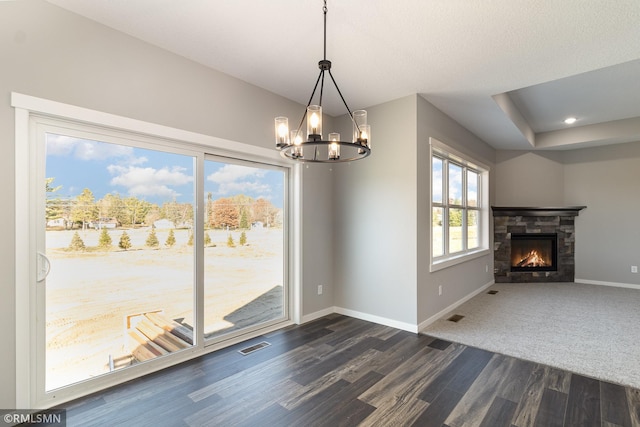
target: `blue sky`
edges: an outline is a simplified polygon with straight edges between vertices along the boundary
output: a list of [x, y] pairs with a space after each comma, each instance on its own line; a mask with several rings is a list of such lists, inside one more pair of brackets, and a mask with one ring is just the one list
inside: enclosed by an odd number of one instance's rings
[[[449, 163], [449, 174], [448, 179], [449, 183], [448, 194], [450, 200], [462, 200], [462, 167]], [[442, 174], [443, 166], [443, 162], [440, 158], [432, 157], [432, 197], [433, 201], [442, 202], [443, 186]], [[469, 171], [467, 194], [469, 202], [473, 201], [473, 207], [477, 202], [478, 180], [477, 173]]]
[[[160, 205], [164, 202], [175, 200], [179, 202], [193, 202], [194, 194], [194, 158], [189, 156], [89, 140], [54, 134], [47, 134], [46, 176], [55, 178], [52, 187], [62, 186], [56, 193], [59, 197], [74, 197], [81, 193], [84, 188], [90, 188], [97, 201], [109, 193], [116, 193], [124, 197], [134, 196]], [[212, 193], [214, 199], [242, 194], [258, 199], [263, 198], [269, 200], [278, 208], [283, 208], [283, 173], [278, 171], [210, 161], [205, 161], [205, 199], [208, 192]]]

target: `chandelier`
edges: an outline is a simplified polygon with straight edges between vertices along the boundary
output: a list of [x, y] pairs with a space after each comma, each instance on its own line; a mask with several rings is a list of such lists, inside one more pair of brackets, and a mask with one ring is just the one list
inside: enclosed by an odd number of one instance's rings
[[[337, 162], [349, 162], [367, 157], [371, 152], [371, 138], [370, 127], [367, 123], [367, 113], [364, 109], [351, 112], [331, 72], [331, 61], [326, 59], [326, 41], [327, 1], [324, 0], [323, 12], [324, 18], [324, 57], [318, 64], [320, 72], [299, 125], [297, 129], [289, 130], [288, 117], [275, 117], [275, 131], [276, 147], [283, 157], [302, 162], [330, 163]], [[353, 135], [351, 141], [342, 141], [339, 133], [328, 133], [327, 139], [323, 138], [322, 125], [322, 98], [324, 90], [325, 72], [328, 74], [347, 111], [353, 125]], [[312, 104], [318, 86], [320, 87], [318, 104]], [[306, 118], [306, 129], [302, 129]]]

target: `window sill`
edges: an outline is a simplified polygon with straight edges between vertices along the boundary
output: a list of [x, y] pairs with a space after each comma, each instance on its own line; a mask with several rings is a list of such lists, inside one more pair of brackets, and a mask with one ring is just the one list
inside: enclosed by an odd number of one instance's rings
[[469, 252], [464, 253], [459, 255], [455, 255], [442, 259], [431, 262], [430, 267], [430, 272], [434, 272], [478, 258], [488, 255], [490, 253], [489, 249], [483, 248], [475, 251]]

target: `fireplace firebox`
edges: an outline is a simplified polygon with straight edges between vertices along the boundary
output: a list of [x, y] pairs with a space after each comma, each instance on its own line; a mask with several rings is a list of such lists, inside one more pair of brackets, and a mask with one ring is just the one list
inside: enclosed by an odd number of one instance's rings
[[525, 233], [523, 234], [511, 233], [511, 271], [557, 271], [557, 233]]

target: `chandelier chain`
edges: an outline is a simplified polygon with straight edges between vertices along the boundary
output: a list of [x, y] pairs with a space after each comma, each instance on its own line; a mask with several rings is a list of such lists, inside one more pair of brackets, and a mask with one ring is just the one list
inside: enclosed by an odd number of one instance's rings
[[327, 0], [324, 0], [323, 12], [324, 16], [324, 58], [322, 59], [326, 60], [327, 58], [326, 49], [327, 51], [326, 33], [327, 35], [327, 10], [328, 12], [327, 5]]

